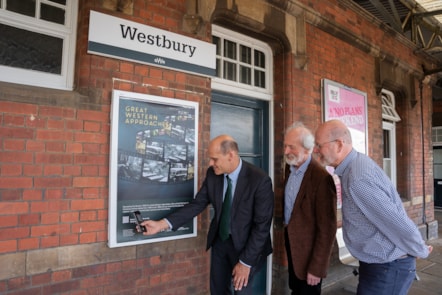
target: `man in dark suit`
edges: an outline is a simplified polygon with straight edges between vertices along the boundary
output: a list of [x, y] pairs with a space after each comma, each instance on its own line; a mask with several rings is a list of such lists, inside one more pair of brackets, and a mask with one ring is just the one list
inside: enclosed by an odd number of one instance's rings
[[289, 284], [292, 294], [300, 295], [321, 294], [322, 277], [325, 279], [337, 228], [336, 205], [336, 188], [332, 176], [311, 156], [314, 146], [314, 138], [311, 132], [301, 123], [297, 122], [287, 129], [284, 141], [284, 149], [285, 159], [290, 169], [290, 174], [286, 182], [284, 198], [284, 214], [286, 249], [288, 258]]
[[[196, 196], [191, 202], [165, 218], [158, 221], [149, 220], [142, 223], [148, 231], [143, 234], [151, 235], [167, 229], [177, 230], [181, 226], [204, 210], [208, 205], [212, 204], [215, 214], [210, 226], [207, 239], [207, 249], [212, 248], [211, 255], [211, 264], [210, 287], [212, 295], [217, 294], [221, 295], [232, 294], [231, 285], [235, 290], [235, 294], [252, 294], [252, 286], [253, 275], [260, 270], [272, 250], [270, 232], [274, 206], [274, 196], [271, 179], [264, 171], [242, 160], [239, 156], [238, 146], [234, 139], [227, 135], [220, 135], [210, 142], [208, 152], [210, 160], [205, 180]], [[224, 209], [223, 199], [227, 199], [226, 191], [231, 190], [231, 202], [229, 222], [226, 228], [226, 237], [223, 236], [222, 223], [222, 213], [230, 209]], [[232, 181], [229, 187], [228, 181]]]

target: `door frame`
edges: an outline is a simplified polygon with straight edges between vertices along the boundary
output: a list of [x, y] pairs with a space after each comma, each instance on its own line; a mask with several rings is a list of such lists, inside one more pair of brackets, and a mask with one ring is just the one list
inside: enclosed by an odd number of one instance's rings
[[[273, 70], [273, 56], [271, 47], [266, 43], [261, 41], [228, 29], [212, 24], [212, 34], [215, 35], [227, 36], [235, 40], [242, 40], [243, 42], [250, 43], [250, 46], [259, 46], [266, 54], [267, 61], [268, 63], [266, 69], [268, 87], [266, 89], [262, 89], [251, 87], [238, 83], [234, 83], [216, 76], [211, 78], [211, 87], [212, 91], [227, 93], [236, 96], [240, 96], [252, 100], [263, 100], [268, 102], [268, 141], [267, 147], [268, 155], [268, 173], [274, 185], [274, 167], [275, 163], [274, 158], [274, 117]], [[267, 264], [266, 294], [271, 294], [272, 286], [272, 277], [273, 255], [268, 255]], [[273, 241], [273, 222], [272, 220], [271, 235]]]
[[[274, 183], [274, 157], [271, 155], [274, 155], [274, 132], [273, 101], [269, 100], [260, 100], [266, 102], [267, 102], [267, 110], [267, 116], [265, 114], [264, 117], [268, 117], [266, 121], [265, 118], [262, 127], [264, 132], [265, 132], [268, 139], [267, 146], [263, 146], [263, 156], [267, 155], [267, 167], [262, 167], [268, 174], [272, 180], [273, 185]], [[217, 96], [222, 96], [224, 100], [216, 100], [227, 104], [232, 103], [236, 100], [240, 100], [242, 99], [253, 102], [259, 100], [249, 97], [241, 96], [235, 93], [227, 93], [224, 91], [215, 90], [212, 86], [212, 93], [215, 92]], [[267, 257], [266, 284], [266, 294], [271, 294], [272, 286], [273, 255], [272, 254]], [[270, 231], [271, 236], [273, 240], [273, 220], [272, 225]]]

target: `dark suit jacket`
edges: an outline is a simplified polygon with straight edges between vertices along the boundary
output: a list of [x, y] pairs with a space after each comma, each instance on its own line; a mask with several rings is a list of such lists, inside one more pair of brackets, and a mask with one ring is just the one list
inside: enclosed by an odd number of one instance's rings
[[332, 177], [313, 157], [305, 173], [298, 193], [287, 229], [292, 259], [296, 276], [300, 279], [306, 280], [308, 272], [325, 279], [337, 228], [336, 195], [336, 188]]
[[[264, 171], [242, 160], [242, 167], [239, 174], [233, 198], [231, 213], [231, 235], [234, 246], [239, 254], [239, 259], [243, 262], [251, 266], [255, 266], [272, 252], [270, 233], [270, 229], [273, 215], [274, 203], [274, 196], [271, 179]], [[211, 166], [207, 171], [206, 177], [200, 189], [195, 198], [188, 204], [166, 217], [172, 225], [174, 231], [205, 209], [207, 205], [212, 204], [215, 213], [209, 229], [207, 240], [207, 250], [212, 246], [218, 234], [218, 228], [221, 214], [223, 198], [223, 193], [224, 175], [216, 175]]]

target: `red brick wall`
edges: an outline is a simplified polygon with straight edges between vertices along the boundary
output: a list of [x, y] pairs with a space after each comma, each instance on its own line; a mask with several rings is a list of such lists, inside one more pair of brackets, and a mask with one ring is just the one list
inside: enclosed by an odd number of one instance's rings
[[[175, 71], [88, 54], [87, 47], [89, 13], [90, 9], [99, 11], [182, 34], [190, 35], [182, 29], [182, 18], [185, 13], [185, 1], [135, 1], [133, 13], [129, 15], [103, 9], [101, 0], [91, 1], [80, 1], [79, 14], [75, 84], [76, 88], [73, 93], [26, 87], [9, 91], [19, 98], [8, 99], [5, 94], [0, 101], [0, 254], [10, 254], [17, 263], [23, 264], [17, 275], [0, 281], [0, 293], [5, 294], [174, 294], [207, 294], [209, 256], [205, 249], [205, 235], [208, 225], [208, 212], [203, 213], [198, 222], [198, 238], [139, 246], [125, 247], [132, 257], [113, 262], [112, 254], [122, 250], [108, 249], [105, 245], [108, 238], [108, 197], [110, 114], [112, 90], [117, 89], [199, 102], [200, 110], [198, 175], [204, 175], [207, 164], [203, 151], [209, 139], [210, 106], [206, 104], [210, 96], [210, 79]], [[58, 255], [62, 250], [73, 251], [81, 245], [96, 252], [98, 258], [101, 254], [95, 245], [101, 245], [107, 256], [87, 266], [88, 261], [78, 262], [82, 257], [69, 257], [72, 266], [57, 270], [62, 263], [53, 257], [52, 248]], [[47, 256], [47, 272], [33, 273], [26, 269], [26, 264], [36, 262], [18, 255], [31, 251], [41, 252], [41, 258]], [[194, 37], [211, 42], [209, 34]]]
[[[209, 270], [210, 258], [205, 249], [205, 241], [209, 220], [209, 212], [204, 212], [198, 219], [198, 238], [111, 249], [107, 248], [109, 147], [110, 127], [109, 117], [112, 90], [117, 89], [199, 102], [199, 107], [198, 172], [200, 184], [208, 164], [205, 152], [210, 136], [210, 79], [156, 67], [87, 54], [87, 40], [90, 8], [95, 10], [211, 42], [210, 24], [204, 24], [198, 35], [189, 34], [183, 27], [182, 19], [186, 9], [186, 1], [136, 1], [130, 14], [103, 9], [102, 0], [80, 0], [75, 79], [76, 91], [68, 92], [13, 85], [0, 85], [0, 257], [4, 271], [0, 270], [0, 293], [7, 295], [42, 294], [208, 294]], [[354, 47], [349, 40], [343, 40], [311, 24], [307, 24], [307, 65], [301, 69], [296, 67], [296, 57], [289, 50], [275, 53], [274, 60], [274, 173], [274, 184], [276, 200], [274, 238], [274, 269], [285, 272], [286, 262], [281, 224], [284, 162], [282, 153], [284, 129], [295, 120], [301, 120], [314, 131], [321, 121], [321, 79], [326, 78], [366, 92], [368, 96], [368, 131], [369, 153], [378, 163], [382, 164], [382, 135], [381, 102], [376, 92], [377, 84], [376, 58], [370, 53]], [[421, 198], [423, 186], [420, 96], [417, 85], [415, 96], [419, 102], [413, 109], [407, 101], [402, 101], [406, 119], [399, 135], [404, 158], [397, 170], [403, 173], [397, 183], [406, 193], [408, 214], [420, 225], [423, 215]], [[410, 49], [336, 1], [303, 1], [321, 15], [372, 42], [384, 51], [413, 68], [420, 69], [421, 62]], [[423, 89], [424, 149], [430, 149], [431, 124], [430, 89], [427, 85]], [[425, 190], [427, 195], [432, 193], [431, 174], [431, 153], [425, 153]], [[433, 220], [432, 201], [426, 204], [427, 221]], [[274, 276], [273, 285], [282, 285], [283, 276]], [[85, 250], [84, 255], [78, 255], [78, 249]], [[65, 254], [76, 253], [73, 258]]]
[[[106, 228], [103, 216], [97, 210], [105, 208], [105, 199], [99, 197], [99, 188], [103, 189], [107, 174], [100, 175], [96, 172], [93, 177], [87, 178], [100, 166], [107, 166], [107, 159], [100, 154], [100, 144], [106, 144], [108, 133], [108, 122], [100, 122], [104, 114], [92, 117], [87, 122], [97, 124], [99, 131], [90, 131], [81, 118], [85, 112], [60, 107], [42, 106], [1, 101], [0, 104], [3, 114], [2, 140], [3, 146], [1, 154], [1, 205], [7, 215], [4, 219], [9, 219], [8, 226], [14, 226], [2, 230], [2, 243], [7, 243], [9, 247], [0, 247], [0, 252], [10, 252], [76, 243], [86, 238], [90, 233], [79, 233], [76, 229], [84, 223], [91, 227], [91, 220], [97, 223], [93, 224], [94, 238], [88, 238], [88, 242], [96, 242], [101, 232]], [[97, 216], [93, 219], [78, 215], [79, 211], [96, 212]], [[81, 167], [88, 157], [94, 161]], [[88, 150], [88, 156], [84, 156], [84, 149]], [[75, 210], [76, 214], [72, 214], [69, 210]], [[83, 201], [78, 198], [89, 198]]]
[[[23, 252], [55, 247], [73, 246], [81, 244], [102, 243], [107, 242], [107, 227], [109, 132], [109, 106], [104, 106], [104, 111], [95, 111], [70, 108], [0, 101], [2, 127], [0, 131], [1, 136], [0, 169], [0, 254]], [[208, 256], [205, 252], [203, 239], [192, 239], [191, 245], [183, 248], [184, 243], [168, 243], [173, 252], [166, 255], [148, 254], [137, 259], [86, 266], [58, 271], [50, 271], [55, 265], [47, 264], [48, 271], [42, 274], [29, 275], [16, 277], [0, 282], [0, 294], [53, 294], [57, 293], [82, 294], [94, 293], [99, 294], [134, 294], [143, 290], [162, 295], [167, 288], [172, 286], [177, 294], [204, 294], [207, 289]], [[146, 253], [159, 245], [144, 246]], [[208, 222], [202, 222], [200, 227], [206, 227]]]

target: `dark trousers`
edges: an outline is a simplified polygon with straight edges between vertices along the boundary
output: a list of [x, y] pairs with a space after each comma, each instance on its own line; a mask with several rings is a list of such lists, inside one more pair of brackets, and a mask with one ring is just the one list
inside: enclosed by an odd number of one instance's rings
[[375, 263], [370, 264], [368, 263], [360, 262], [359, 271], [359, 282], [357, 290], [357, 295], [406, 295], [416, 275], [416, 258], [409, 256], [405, 258], [400, 258], [391, 262], [379, 264]]
[[213, 245], [211, 249], [211, 261], [210, 284], [211, 295], [252, 295], [252, 285], [254, 274], [260, 270], [265, 264], [261, 263], [257, 266], [251, 268], [247, 287], [243, 287], [241, 291], [234, 291], [232, 281], [232, 272], [234, 267], [239, 261], [239, 253], [236, 252], [231, 238], [224, 241], [218, 238]]
[[292, 295], [317, 295], [321, 294], [321, 289], [322, 281], [321, 279], [320, 283], [314, 286], [308, 285], [306, 280], [299, 279], [295, 274], [293, 263], [291, 257], [292, 257], [289, 242], [287, 230], [285, 230], [285, 244], [288, 261], [288, 266], [289, 286]]

